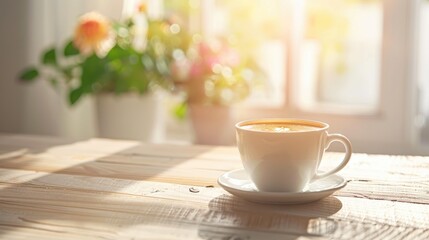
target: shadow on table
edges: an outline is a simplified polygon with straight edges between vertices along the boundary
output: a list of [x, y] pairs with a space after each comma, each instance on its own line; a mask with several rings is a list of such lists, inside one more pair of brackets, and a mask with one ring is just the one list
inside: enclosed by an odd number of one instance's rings
[[[80, 175], [94, 177], [119, 178], [119, 179], [140, 180], [150, 179], [169, 169], [198, 156], [213, 149], [213, 147], [203, 146], [196, 146], [183, 151], [183, 147], [179, 145], [162, 145], [141, 143], [134, 141], [119, 141], [103, 139], [92, 139], [85, 141], [61, 141], [50, 138], [36, 138], [29, 136], [22, 137], [4, 135], [0, 135], [0, 168], [18, 170], [34, 171], [47, 173]], [[7, 145], [5, 139], [14, 137], [13, 144]], [[115, 186], [111, 186], [113, 192]], [[35, 143], [36, 139], [41, 141]]]
[[336, 230], [337, 226], [336, 222], [327, 218], [339, 211], [342, 207], [341, 201], [336, 198], [331, 196], [315, 202], [305, 204], [289, 205], [276, 205], [253, 203], [246, 201], [231, 195], [224, 194], [211, 200], [208, 204], [210, 211], [222, 213], [216, 226], [212, 226], [201, 224], [199, 228], [199, 237], [206, 239], [249, 239], [254, 238], [258, 239], [262, 238], [269, 239], [295, 239], [301, 236], [324, 236], [332, 234]]
[[[130, 194], [126, 192], [140, 184], [139, 180], [155, 179], [162, 183], [158, 176], [169, 169], [196, 157], [214, 148], [206, 146], [197, 146], [183, 151], [183, 147], [179, 145], [170, 145], [166, 148], [155, 144], [146, 144], [133, 141], [115, 141], [95, 139], [80, 142], [66, 141], [60, 141], [49, 138], [35, 138], [30, 136], [0, 135], [0, 149], [4, 149], [2, 153], [4, 158], [0, 159], [0, 176], [4, 179], [0, 183], [0, 237], [19, 229], [27, 231], [40, 231], [52, 234], [56, 232], [52, 221], [57, 220], [62, 222], [75, 221], [82, 223], [89, 222], [95, 225], [105, 224], [110, 221], [117, 221], [120, 226], [135, 225], [149, 222], [142, 215], [147, 211], [151, 211], [143, 201], [142, 194]], [[93, 148], [90, 147], [97, 145], [97, 141], [106, 141], [105, 147]], [[78, 212], [88, 212], [91, 216], [87, 218], [79, 216]], [[127, 197], [131, 198], [130, 202], [121, 201]], [[69, 231], [75, 227], [64, 225]], [[192, 181], [192, 176], [188, 176], [187, 181]], [[85, 228], [76, 228], [85, 233]], [[87, 231], [98, 231], [96, 227]], [[13, 141], [8, 143], [8, 138]], [[74, 234], [72, 232], [63, 234]]]

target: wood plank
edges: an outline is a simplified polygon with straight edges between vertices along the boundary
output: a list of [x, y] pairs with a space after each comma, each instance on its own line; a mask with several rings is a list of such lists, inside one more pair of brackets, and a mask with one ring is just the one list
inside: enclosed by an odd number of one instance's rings
[[18, 134], [0, 133], [0, 149], [13, 148], [29, 148], [33, 150], [38, 150], [42, 149], [43, 150], [53, 146], [64, 145], [73, 143], [74, 141], [66, 139], [62, 139], [57, 137], [48, 136], [26, 135], [22, 134]]
[[[216, 184], [213, 180], [228, 168], [238, 168], [241, 164], [237, 161], [231, 161], [225, 157], [223, 167], [214, 172], [204, 168], [211, 167], [222, 166], [217, 158], [211, 159], [206, 155], [216, 150], [210, 147], [202, 146], [187, 148], [172, 145], [170, 146], [163, 145], [143, 144], [131, 141], [123, 141], [100, 139], [92, 139], [92, 140], [80, 142], [62, 146], [56, 146], [36, 154], [28, 154], [19, 158], [4, 159], [0, 160], [0, 167], [15, 169], [22, 169], [46, 172], [59, 172], [63, 173], [93, 176], [100, 176], [139, 180], [144, 179], [149, 179], [171, 181], [181, 181], [184, 183], [192, 184], [201, 181], [200, 185]], [[204, 162], [199, 159], [188, 164], [187, 161], [196, 157], [205, 159]], [[199, 170], [190, 176], [189, 169]], [[219, 156], [222, 156], [222, 149], [219, 149]], [[173, 175], [168, 171], [174, 168]], [[208, 179], [208, 175], [213, 177]]]
[[[429, 158], [416, 156], [396, 156], [378, 155], [354, 154], [350, 162], [340, 174], [348, 179], [348, 183], [347, 187], [341, 190], [339, 195], [343, 196], [396, 201], [429, 204], [429, 170]], [[340, 159], [342, 154], [336, 153], [327, 154], [328, 161], [325, 162], [325, 168], [327, 169], [335, 165], [335, 159]]]
[[403, 202], [425, 204], [429, 204], [429, 179], [418, 181], [393, 181], [353, 180], [349, 180], [347, 187], [341, 190], [338, 194], [344, 196], [362, 198], [370, 199], [387, 200]]
[[[144, 144], [132, 141], [101, 139], [93, 139], [85, 141], [74, 142], [53, 138], [20, 135], [0, 134], [0, 149], [5, 151], [8, 147], [14, 149], [27, 148], [30, 152], [40, 150], [34, 154], [28, 154], [29, 159], [21, 159], [20, 162], [35, 161], [42, 161], [45, 156], [50, 160], [54, 159], [65, 167], [69, 164], [76, 164], [79, 158], [88, 158], [93, 161], [103, 158], [102, 161], [112, 163], [119, 163], [122, 161], [129, 163], [159, 163], [172, 162], [166, 165], [170, 167], [190, 159], [200, 159], [212, 160], [219, 163], [213, 167], [219, 166], [233, 162], [240, 161], [237, 149], [233, 147], [219, 147], [215, 148], [206, 146], [186, 146], [164, 145]], [[351, 177], [355, 177], [361, 179], [377, 179], [382, 180], [386, 177], [396, 180], [415, 178], [418, 180], [429, 175], [426, 169], [429, 165], [429, 157], [392, 156], [380, 155], [354, 154], [353, 155], [349, 165], [341, 172]], [[332, 166], [337, 160], [341, 158], [342, 153], [333, 153], [329, 152], [325, 154], [326, 160], [322, 161], [322, 165]], [[240, 166], [234, 163], [233, 167]], [[39, 148], [44, 145], [44, 149]]]
[[[429, 157], [413, 156], [397, 156], [379, 155], [357, 154], [353, 154], [349, 164], [339, 173], [349, 177], [350, 179], [388, 181], [418, 181], [427, 179], [429, 175], [427, 168], [429, 168]], [[342, 154], [338, 153], [326, 153], [327, 161], [323, 162], [330, 166], [334, 165], [336, 160], [340, 159]]]
[[[76, 175], [108, 177], [135, 180], [148, 180], [200, 186], [215, 185], [217, 177], [229, 170], [240, 168], [241, 164], [236, 149], [221, 147], [217, 148], [199, 147], [190, 147], [185, 150], [180, 146], [171, 146], [144, 144], [137, 144], [127, 141], [115, 141], [99, 139], [95, 139], [88, 141], [54, 148], [46, 152], [38, 154], [27, 154], [23, 157], [0, 160], [0, 168], [21, 169], [44, 172], [53, 172]], [[350, 181], [347, 187], [340, 192], [340, 196], [352, 196], [357, 197], [429, 204], [428, 188], [429, 182], [429, 172], [425, 170], [429, 168], [429, 157], [402, 157], [375, 155], [355, 154], [350, 163], [340, 174]], [[338, 153], [327, 153], [322, 167], [326, 169], [331, 168], [342, 155]], [[110, 151], [105, 150], [106, 146]]]
[[[199, 168], [212, 168], [225, 171], [241, 167], [240, 159], [237, 149], [233, 147], [219, 147], [215, 148], [204, 146], [185, 146], [143, 144], [131, 141], [100, 139], [92, 139], [90, 140], [48, 148], [37, 154], [28, 154], [23, 158], [0, 162], [1, 167], [13, 168], [26, 167], [25, 169], [51, 172], [90, 161], [113, 164], [146, 165], [157, 167], [171, 168], [180, 165]], [[391, 156], [358, 154], [353, 154], [350, 164], [340, 173], [353, 179], [366, 180], [408, 180], [413, 179], [417, 180], [426, 179], [429, 175], [425, 169], [429, 166], [429, 157], [421, 157]], [[321, 167], [332, 167], [342, 154], [327, 152]], [[18, 147], [19, 141], [14, 145], [12, 140], [8, 144]], [[20, 147], [28, 147], [32, 151], [31, 146], [21, 144]]]

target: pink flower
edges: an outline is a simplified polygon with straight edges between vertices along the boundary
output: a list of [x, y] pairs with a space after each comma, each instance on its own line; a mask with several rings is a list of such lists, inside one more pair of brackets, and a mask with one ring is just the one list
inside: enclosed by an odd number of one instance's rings
[[203, 64], [200, 62], [192, 62], [191, 67], [190, 65], [189, 76], [192, 79], [197, 79], [201, 78], [204, 74]]
[[108, 52], [114, 43], [114, 34], [111, 28], [110, 23], [105, 17], [98, 13], [94, 12], [90, 12], [80, 17], [78, 24], [75, 30], [74, 43], [75, 47], [79, 49], [82, 54], [88, 55], [94, 52], [98, 55], [102, 55]]
[[204, 80], [205, 76], [213, 74], [215, 70], [216, 66], [223, 67], [221, 66], [234, 68], [239, 65], [241, 60], [238, 51], [232, 48], [225, 42], [221, 40], [217, 39], [213, 39], [209, 42], [201, 42], [193, 48], [196, 50], [196, 57], [192, 58], [188, 63], [187, 73], [187, 77], [190, 80]]
[[221, 54], [220, 57], [222, 63], [229, 66], [234, 67], [239, 65], [240, 63], [240, 56], [237, 50], [230, 48], [225, 48]]
[[240, 56], [237, 50], [233, 49], [226, 43], [220, 40], [217, 40], [210, 43], [212, 44], [204, 43], [205, 42], [200, 43], [198, 50], [201, 58], [204, 65], [207, 69], [212, 69], [213, 66], [217, 64], [229, 66], [234, 67], [240, 64]]

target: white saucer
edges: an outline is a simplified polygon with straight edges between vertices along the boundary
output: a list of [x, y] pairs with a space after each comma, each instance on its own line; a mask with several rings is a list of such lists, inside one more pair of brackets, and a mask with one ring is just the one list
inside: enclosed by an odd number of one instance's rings
[[225, 173], [218, 178], [218, 184], [227, 191], [232, 194], [248, 201], [261, 203], [278, 204], [291, 204], [306, 203], [318, 200], [327, 197], [336, 191], [346, 186], [346, 181], [343, 177], [334, 174], [322, 179], [317, 180], [309, 184], [308, 190], [301, 192], [262, 192], [256, 189], [256, 188], [242, 168], [238, 170], [235, 170]]

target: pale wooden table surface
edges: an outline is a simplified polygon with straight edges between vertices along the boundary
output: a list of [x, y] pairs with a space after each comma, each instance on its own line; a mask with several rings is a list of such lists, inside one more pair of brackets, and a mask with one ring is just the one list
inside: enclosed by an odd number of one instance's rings
[[[135, 142], [100, 139], [76, 142], [63, 141], [53, 138], [0, 134], [0, 239], [265, 239], [295, 239], [318, 238], [347, 239], [429, 239], [429, 157], [415, 157], [354, 154], [350, 163], [340, 174], [350, 181], [346, 188], [325, 199], [308, 204], [275, 206], [250, 203], [232, 196], [216, 185], [216, 178], [224, 172], [241, 167], [237, 149], [233, 147], [181, 146], [143, 144]], [[335, 160], [341, 156], [337, 153], [327, 153], [325, 167], [335, 164]], [[190, 188], [197, 189], [193, 193]]]

